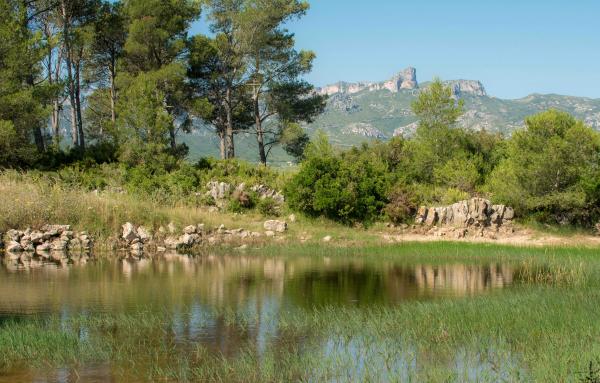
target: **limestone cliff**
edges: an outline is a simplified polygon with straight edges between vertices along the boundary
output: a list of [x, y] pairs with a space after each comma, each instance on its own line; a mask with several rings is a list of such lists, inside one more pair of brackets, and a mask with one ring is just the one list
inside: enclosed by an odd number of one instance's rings
[[344, 82], [340, 82], [326, 86], [317, 90], [319, 94], [326, 95], [332, 95], [340, 93], [347, 94], [354, 94], [366, 90], [371, 91], [375, 91], [387, 89], [391, 92], [396, 93], [402, 89], [414, 89], [418, 88], [418, 84], [416, 74], [416, 68], [408, 67], [395, 75], [389, 80], [381, 82], [360, 82], [354, 83]]

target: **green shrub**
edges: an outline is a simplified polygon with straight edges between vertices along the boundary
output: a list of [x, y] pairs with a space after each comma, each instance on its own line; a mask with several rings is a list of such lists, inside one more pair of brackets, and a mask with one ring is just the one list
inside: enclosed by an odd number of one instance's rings
[[280, 211], [280, 207], [278, 203], [272, 198], [261, 198], [258, 202], [256, 207], [261, 214], [266, 217], [274, 216], [278, 216]]
[[325, 136], [321, 136], [307, 148], [306, 159], [302, 162], [299, 172], [290, 179], [285, 188], [285, 193], [290, 207], [311, 216], [323, 216], [346, 223], [351, 223], [359, 221], [370, 221], [379, 215], [387, 201], [386, 196], [388, 185], [385, 165], [379, 160], [364, 152], [353, 151], [340, 155], [334, 154]]
[[389, 194], [389, 203], [384, 207], [384, 212], [391, 221], [396, 224], [410, 222], [414, 217], [419, 205], [416, 197], [413, 191], [404, 186], [398, 186]]
[[600, 134], [564, 112], [551, 110], [528, 118], [526, 122], [526, 128], [515, 132], [507, 144], [506, 157], [492, 173], [485, 188], [492, 195], [495, 201], [511, 205], [516, 208], [519, 215], [533, 215], [544, 222], [553, 223], [568, 223], [592, 226], [600, 216], [598, 205], [600, 187]]

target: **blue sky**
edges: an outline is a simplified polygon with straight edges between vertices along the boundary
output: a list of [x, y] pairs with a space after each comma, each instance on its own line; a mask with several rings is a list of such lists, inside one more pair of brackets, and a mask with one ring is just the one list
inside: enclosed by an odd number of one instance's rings
[[[600, 98], [600, 0], [415, 0], [410, 1], [398, 0], [312, 0], [310, 12], [302, 20], [289, 24], [289, 29], [296, 33], [298, 48], [315, 50], [317, 57], [313, 72], [306, 79], [319, 86], [338, 81], [383, 80], [409, 65], [416, 67], [419, 81], [426, 81], [436, 76], [446, 79], [474, 79], [482, 81], [490, 95], [505, 98], [520, 98], [532, 93], [553, 93]], [[196, 26], [195, 30], [202, 30], [204, 26]]]

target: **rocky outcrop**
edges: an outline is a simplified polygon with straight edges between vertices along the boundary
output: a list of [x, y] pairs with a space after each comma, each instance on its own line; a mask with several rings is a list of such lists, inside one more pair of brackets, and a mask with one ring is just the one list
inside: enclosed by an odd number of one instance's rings
[[[458, 237], [463, 237], [469, 234], [473, 234], [482, 236], [488, 234], [491, 236], [495, 233], [502, 232], [512, 232], [512, 222], [515, 216], [513, 208], [502, 205], [492, 205], [490, 201], [482, 198], [471, 198], [473, 199], [461, 201], [449, 206], [439, 207], [420, 207], [415, 218], [415, 224], [421, 225], [427, 229], [431, 229], [430, 234], [448, 233], [453, 232]], [[437, 228], [453, 229], [451, 230], [437, 230]]]
[[450, 86], [453, 94], [456, 97], [460, 97], [467, 94], [477, 96], [487, 96], [487, 93], [483, 85], [480, 81], [472, 80], [453, 80], [445, 82], [445, 84]]
[[264, 223], [264, 229], [268, 231], [272, 231], [278, 233], [282, 233], [286, 231], [287, 229], [287, 223], [283, 221], [275, 220], [269, 220]]
[[4, 235], [0, 235], [0, 247], [4, 247], [7, 252], [12, 253], [29, 252], [46, 253], [52, 251], [66, 252], [70, 251], [74, 252], [79, 251], [89, 252], [94, 244], [91, 237], [86, 231], [77, 233], [71, 230], [70, 226], [66, 225], [45, 225], [39, 229], [33, 230], [29, 228], [22, 230], [15, 229], [7, 231]]
[[249, 188], [243, 183], [236, 185], [228, 183], [216, 181], [211, 181], [206, 186], [208, 190], [205, 195], [212, 197], [215, 202], [221, 206], [223, 201], [228, 199], [234, 192], [243, 193], [248, 189], [257, 194], [260, 199], [271, 198], [278, 204], [283, 204], [285, 200], [284, 195], [280, 192], [265, 185], [255, 185]]
[[383, 140], [388, 138], [387, 136], [379, 130], [375, 128], [369, 123], [357, 122], [359, 123], [354, 123], [349, 125], [341, 131], [345, 134], [350, 134], [362, 136], [370, 138], [374, 138]]
[[360, 82], [354, 83], [344, 82], [340, 82], [317, 89], [317, 93], [324, 95], [345, 94], [354, 94], [363, 91], [389, 90], [391, 92], [396, 93], [404, 89], [409, 90], [418, 88], [418, 83], [416, 75], [416, 69], [412, 67], [408, 67], [395, 75], [389, 80], [382, 82]]

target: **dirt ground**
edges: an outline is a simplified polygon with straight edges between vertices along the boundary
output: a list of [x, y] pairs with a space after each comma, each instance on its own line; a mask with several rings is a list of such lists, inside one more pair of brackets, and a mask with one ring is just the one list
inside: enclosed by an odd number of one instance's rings
[[525, 228], [515, 228], [515, 232], [511, 234], [499, 235], [495, 239], [484, 237], [467, 236], [459, 239], [452, 237], [443, 237], [426, 234], [422, 234], [406, 232], [400, 233], [383, 233], [382, 238], [386, 243], [419, 242], [446, 241], [476, 243], [485, 243], [502, 244], [520, 246], [534, 246], [538, 247], [549, 246], [582, 247], [600, 247], [600, 236], [578, 234], [570, 235], [556, 235], [537, 231]]

